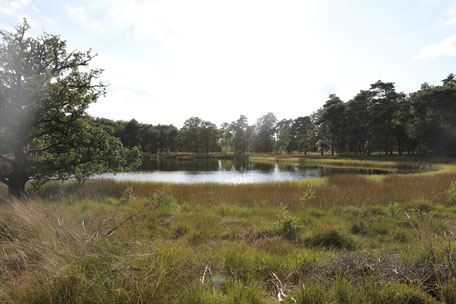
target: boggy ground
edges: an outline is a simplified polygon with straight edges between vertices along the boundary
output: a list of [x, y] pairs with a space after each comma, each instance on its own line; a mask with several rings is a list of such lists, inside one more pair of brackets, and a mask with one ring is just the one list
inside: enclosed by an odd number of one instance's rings
[[244, 185], [185, 185], [91, 181], [81, 185], [74, 183], [54, 183], [22, 200], [3, 199], [4, 204], [0, 210], [0, 303], [279, 303], [279, 298], [286, 303], [456, 303], [456, 297], [456, 209], [456, 186], [450, 183], [456, 180], [455, 165], [438, 165], [440, 170], [422, 174], [368, 177], [345, 175], [303, 182]]

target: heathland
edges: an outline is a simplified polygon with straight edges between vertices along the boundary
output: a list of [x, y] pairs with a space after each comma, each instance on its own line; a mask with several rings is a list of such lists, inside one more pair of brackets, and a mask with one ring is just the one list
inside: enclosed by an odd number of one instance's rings
[[[6, 199], [6, 188], [0, 188], [4, 203], [0, 211], [0, 302], [13, 303], [279, 303], [279, 298], [285, 303], [453, 303], [456, 299], [456, 238], [456, 166], [451, 159], [429, 161], [399, 160], [384, 161], [315, 158], [306, 160], [317, 164], [393, 168], [418, 163], [433, 168], [421, 173], [374, 176], [340, 175], [302, 181], [240, 185], [113, 182], [106, 180], [91, 180], [81, 184], [74, 182], [53, 182], [21, 199]], [[271, 156], [251, 158], [257, 161], [296, 161], [289, 158]]]

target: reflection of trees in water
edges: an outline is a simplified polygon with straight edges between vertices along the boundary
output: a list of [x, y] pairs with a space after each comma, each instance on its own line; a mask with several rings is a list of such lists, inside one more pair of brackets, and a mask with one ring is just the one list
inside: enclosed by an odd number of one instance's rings
[[310, 167], [293, 165], [277, 164], [272, 164], [249, 162], [247, 158], [235, 158], [233, 159], [207, 159], [187, 160], [165, 159], [160, 159], [144, 160], [141, 170], [146, 171], [185, 171], [189, 172], [204, 171], [237, 171], [241, 172], [248, 171], [259, 171], [263, 173], [268, 173], [276, 171], [293, 173], [305, 177], [309, 175], [314, 176], [314, 174], [321, 177], [338, 174], [387, 174], [391, 172], [376, 169], [327, 167], [321, 166], [314, 166]]
[[153, 160], [144, 160], [142, 166], [141, 170], [148, 171], [211, 171], [219, 171], [219, 160], [215, 159], [209, 159], [187, 160], [165, 159], [155, 159]]
[[220, 169], [226, 171], [231, 171], [231, 170], [233, 166], [233, 161], [231, 160], [220, 160], [221, 164]]

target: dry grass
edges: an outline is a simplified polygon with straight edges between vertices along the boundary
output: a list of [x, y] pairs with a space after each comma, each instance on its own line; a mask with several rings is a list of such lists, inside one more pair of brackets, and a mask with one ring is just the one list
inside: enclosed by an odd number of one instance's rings
[[[452, 181], [456, 180], [455, 165], [441, 165], [440, 171], [430, 173], [373, 177], [342, 175], [305, 181], [242, 185], [133, 183], [93, 180], [80, 185], [76, 183], [50, 183], [26, 200], [4, 200], [0, 213], [0, 303], [277, 303], [277, 277], [283, 284], [284, 292], [294, 297], [298, 303], [456, 303], [456, 292], [454, 274], [456, 241], [449, 231], [456, 232], [456, 207], [449, 202], [447, 192]], [[301, 198], [310, 184], [317, 196], [304, 202]], [[135, 199], [122, 201], [123, 192], [130, 186]], [[300, 228], [289, 238], [289, 224], [297, 224]], [[226, 281], [221, 285], [213, 284], [212, 277], [221, 276]], [[405, 212], [410, 215], [410, 223], [406, 222]], [[289, 209], [279, 208], [282, 201]], [[285, 303], [294, 303], [289, 297]]]
[[[358, 176], [331, 177], [314, 185], [318, 196], [302, 207], [299, 197], [308, 185], [301, 183], [284, 183], [234, 186], [218, 185], [187, 185], [124, 183], [93, 181], [80, 185], [70, 183], [49, 185], [38, 194], [48, 199], [11, 200], [0, 209], [0, 241], [3, 249], [0, 253], [0, 302], [11, 303], [277, 303], [276, 276], [283, 284], [284, 292], [294, 297], [298, 303], [312, 303], [322, 299], [314, 295], [324, 295], [324, 302], [360, 303], [404, 303], [413, 300], [418, 303], [451, 302], [456, 296], [451, 271], [455, 265], [454, 250], [455, 240], [443, 238], [443, 231], [456, 231], [456, 209], [445, 200], [445, 183], [455, 175], [437, 174], [433, 176], [390, 176], [378, 182]], [[123, 190], [132, 184], [135, 199], [119, 204]], [[302, 227], [292, 238], [287, 235], [289, 220], [297, 223]], [[414, 229], [404, 221], [403, 212], [408, 212], [422, 240], [417, 237]], [[397, 213], [389, 213], [393, 197], [395, 201], [402, 200]], [[289, 204], [289, 215], [277, 206], [281, 200]], [[220, 276], [226, 281], [220, 286], [213, 283], [211, 278]], [[413, 201], [424, 196], [425, 200], [418, 204]], [[404, 188], [411, 188], [406, 194], [400, 193]]]
[[121, 182], [93, 180], [81, 185], [74, 183], [56, 183], [47, 185], [44, 189], [39, 192], [42, 197], [55, 199], [73, 196], [78, 199], [103, 199], [108, 196], [119, 197], [127, 187], [132, 186], [136, 196], [145, 198], [151, 197], [158, 192], [164, 192], [170, 194], [180, 201], [203, 205], [232, 204], [246, 206], [262, 205], [277, 206], [282, 202], [293, 208], [301, 205], [301, 198], [308, 185], [312, 185], [317, 194], [316, 197], [306, 203], [309, 207], [327, 208], [346, 205], [359, 206], [374, 204], [388, 204], [392, 202], [402, 202], [421, 199], [432, 201], [443, 200], [452, 180], [456, 180], [456, 173], [440, 173], [438, 174], [388, 175], [378, 179], [354, 175], [343, 175], [331, 176], [327, 178], [300, 182], [281, 182], [266, 184], [250, 184], [236, 185], [214, 184], [185, 184]]

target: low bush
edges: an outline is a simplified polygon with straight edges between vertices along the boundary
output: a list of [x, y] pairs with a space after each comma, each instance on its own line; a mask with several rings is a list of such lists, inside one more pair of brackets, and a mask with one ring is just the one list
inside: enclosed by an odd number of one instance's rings
[[128, 186], [124, 191], [120, 200], [120, 203], [123, 204], [129, 203], [135, 200], [135, 196], [133, 194], [133, 190], [131, 186]]
[[351, 233], [356, 235], [359, 234], [364, 236], [368, 234], [368, 228], [364, 221], [363, 223], [362, 221], [360, 222], [354, 223], [350, 229]]
[[152, 195], [152, 199], [149, 201], [151, 205], [155, 208], [158, 208], [172, 205], [175, 201], [173, 197], [170, 195], [166, 193], [162, 192], [157, 192]]
[[456, 181], [454, 181], [451, 183], [450, 190], [449, 188], [448, 193], [449, 199], [451, 203], [456, 205]]
[[302, 228], [302, 226], [298, 218], [291, 215], [286, 206], [282, 205], [280, 207], [278, 217], [277, 215], [278, 220], [275, 227], [275, 230], [277, 234], [287, 239], [297, 239], [299, 233]]
[[402, 243], [406, 243], [408, 242], [408, 238], [406, 233], [402, 231], [396, 231], [393, 235], [393, 239], [395, 242]]
[[342, 249], [353, 250], [357, 248], [355, 241], [351, 237], [340, 232], [334, 229], [325, 231], [319, 232], [309, 237], [304, 241], [305, 245], [313, 247], [323, 247], [329, 249]]
[[395, 202], [396, 203], [391, 203], [387, 206], [385, 211], [388, 216], [392, 218], [396, 218], [400, 215], [401, 209], [401, 207], [399, 203]]

